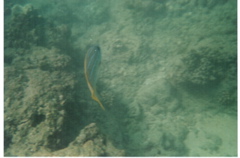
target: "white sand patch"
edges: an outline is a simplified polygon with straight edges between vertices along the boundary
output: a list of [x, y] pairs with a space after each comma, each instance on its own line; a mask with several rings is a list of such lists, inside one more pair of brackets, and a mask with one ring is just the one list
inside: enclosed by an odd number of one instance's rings
[[189, 156], [237, 156], [233, 154], [238, 152], [237, 151], [237, 140], [236, 142], [237, 134], [237, 120], [235, 117], [227, 115], [228, 114], [219, 114], [212, 117], [208, 117], [199, 119], [199, 122], [196, 123], [196, 130], [190, 132], [185, 142], [187, 147], [189, 148]]

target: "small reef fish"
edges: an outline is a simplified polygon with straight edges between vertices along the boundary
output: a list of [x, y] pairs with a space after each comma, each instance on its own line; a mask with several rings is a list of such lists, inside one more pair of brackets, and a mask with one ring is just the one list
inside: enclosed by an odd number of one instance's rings
[[84, 65], [84, 70], [85, 76], [89, 89], [90, 90], [92, 99], [99, 103], [100, 106], [104, 111], [105, 109], [98, 97], [97, 90], [96, 92], [96, 87], [97, 75], [98, 71], [101, 61], [101, 51], [99, 46], [91, 46], [85, 56]]

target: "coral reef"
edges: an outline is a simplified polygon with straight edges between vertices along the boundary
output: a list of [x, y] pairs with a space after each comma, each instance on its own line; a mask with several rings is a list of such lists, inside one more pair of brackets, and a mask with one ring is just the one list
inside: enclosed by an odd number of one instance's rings
[[5, 35], [4, 37], [7, 42], [5, 43], [5, 47], [19, 47], [24, 48], [28, 47], [32, 44], [35, 43], [33, 44], [43, 45], [44, 43], [44, 29], [43, 29], [45, 22], [44, 18], [38, 14], [38, 10], [34, 9], [32, 5], [21, 6], [19, 5], [14, 5], [11, 9], [11, 18], [8, 18], [8, 21], [5, 22], [5, 25], [10, 26], [12, 26], [5, 29]]
[[[5, 90], [5, 97], [6, 101], [5, 106], [5, 131], [10, 138], [9, 139], [8, 145], [10, 149], [5, 151], [10, 155], [29, 155], [39, 150], [39, 146], [44, 146], [53, 150], [60, 148], [68, 141], [69, 137], [61, 137], [70, 129], [65, 127], [67, 122], [70, 121], [68, 115], [68, 108], [73, 107], [74, 103], [73, 97], [77, 93], [77, 89], [79, 82], [71, 71], [67, 71], [63, 68], [59, 72], [59, 68], [47, 71], [45, 69], [41, 70], [43, 66], [45, 68], [50, 65], [35, 67], [34, 63], [31, 66], [31, 60], [25, 60], [22, 61], [28, 61], [28, 68], [19, 62], [23, 60], [15, 60], [13, 64], [18, 66], [14, 68], [10, 67], [5, 67], [5, 86], [7, 87]], [[53, 63], [49, 67], [57, 68], [54, 61], [61, 63], [63, 61], [49, 58], [49, 63]], [[41, 49], [40, 54], [45, 52], [51, 54], [51, 50]], [[34, 54], [33, 58], [36, 58], [36, 54]], [[14, 114], [17, 110], [19, 114]], [[31, 147], [27, 144], [32, 143]]]
[[[11, 10], [10, 18], [7, 18], [5, 33], [5, 37], [4, 72], [4, 82], [5, 86], [4, 93], [4, 137], [4, 151], [6, 156], [28, 156], [39, 155], [44, 152], [44, 156], [49, 156], [55, 154], [59, 156], [71, 156], [71, 154], [75, 156], [111, 156], [124, 155], [124, 152], [116, 149], [97, 128], [94, 124], [90, 125], [84, 129], [78, 137], [79, 132], [86, 124], [82, 115], [86, 102], [84, 102], [83, 88], [84, 78], [79, 77], [82, 69], [79, 70], [79, 61], [81, 58], [78, 54], [76, 60], [72, 55], [75, 53], [70, 41], [71, 37], [71, 30], [65, 25], [55, 25], [39, 15], [37, 9], [34, 9], [32, 5], [20, 6], [22, 5], [14, 5]], [[67, 150], [73, 148], [76, 152], [72, 154], [58, 151], [67, 147], [70, 146]], [[79, 153], [79, 148], [84, 150]]]
[[101, 92], [101, 94], [102, 102], [107, 105], [111, 107], [114, 105], [114, 98], [115, 100], [114, 96], [111, 92], [107, 91], [105, 91]]
[[223, 105], [229, 106], [230, 105], [235, 105], [237, 102], [237, 91], [236, 89], [238, 88], [234, 88], [234, 89], [227, 91], [226, 90], [221, 92], [220, 93], [217, 97], [219, 103]]
[[[126, 0], [111, 1], [107, 0], [89, 0], [81, 1], [77, 0], [65, 1], [14, 0], [4, 2], [5, 37], [4, 50], [4, 152], [5, 156], [175, 156], [237, 156], [237, 62], [236, 58], [237, 38], [237, 8], [236, 1], [216, 0], [150, 0], [146, 1]], [[84, 76], [83, 67], [85, 48], [93, 44], [100, 45], [102, 52], [102, 60], [97, 87], [101, 100], [106, 108], [104, 112], [91, 98]]]
[[75, 140], [70, 143], [68, 147], [61, 150], [50, 153], [46, 151], [41, 151], [34, 154], [33, 156], [50, 156], [48, 155], [55, 156], [112, 156], [110, 155], [119, 156], [124, 156], [125, 154], [123, 150], [119, 150], [115, 148], [109, 140], [101, 133], [99, 129], [94, 122], [82, 129], [79, 135]]
[[171, 0], [155, 0], [143, 1], [139, 1], [129, 0], [131, 1], [127, 1], [125, 5], [127, 6], [127, 8], [136, 10], [138, 16], [148, 17], [152, 18], [157, 16], [157, 18], [161, 18], [166, 16], [173, 17], [177, 17], [181, 16], [185, 14], [187, 15], [191, 11], [193, 11], [193, 8], [212, 8], [218, 5], [221, 5], [227, 2], [223, 0], [219, 1], [209, 0], [180, 0], [176, 2], [177, 1]]
[[69, 49], [71, 32], [67, 25], [63, 25], [55, 26], [50, 22], [46, 19], [39, 15], [38, 10], [33, 7], [33, 6], [29, 4], [24, 6], [18, 5], [14, 5], [11, 9], [10, 19], [8, 17], [5, 23], [6, 26], [10, 26], [12, 27], [7, 27], [4, 31], [4, 37], [6, 41], [5, 43], [5, 47], [26, 48], [30, 48], [32, 45], [37, 46], [41, 46], [50, 47], [55, 46], [59, 48], [64, 48]]
[[208, 85], [213, 83], [217, 83], [224, 79], [227, 75], [235, 72], [230, 72], [232, 69], [233, 71], [232, 67], [236, 67], [236, 54], [229, 54], [226, 52], [221, 51], [221, 48], [217, 49], [213, 49], [206, 47], [201, 47], [198, 49], [193, 49], [188, 52], [186, 56], [182, 58], [182, 62], [183, 64], [177, 71], [176, 69], [176, 74], [178, 77], [176, 81], [176, 82], [180, 83], [198, 85]]
[[167, 0], [159, 1], [159, 3], [154, 1], [139, 1], [129, 0], [131, 1], [127, 1], [125, 5], [130, 9], [134, 9], [137, 10], [137, 14], [138, 16], [149, 17], [154, 17], [158, 15], [158, 16], [160, 15], [161, 17], [165, 16], [167, 9], [165, 4]]

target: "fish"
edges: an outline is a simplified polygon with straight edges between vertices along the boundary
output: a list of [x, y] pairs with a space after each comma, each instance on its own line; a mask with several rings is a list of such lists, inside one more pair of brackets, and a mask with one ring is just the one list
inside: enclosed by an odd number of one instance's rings
[[96, 84], [98, 75], [98, 71], [101, 63], [101, 51], [99, 46], [95, 45], [96, 46], [91, 46], [88, 50], [85, 56], [84, 63], [84, 72], [87, 84], [89, 89], [91, 93], [91, 98], [97, 102], [103, 110], [106, 110], [99, 99], [98, 94], [96, 88]]

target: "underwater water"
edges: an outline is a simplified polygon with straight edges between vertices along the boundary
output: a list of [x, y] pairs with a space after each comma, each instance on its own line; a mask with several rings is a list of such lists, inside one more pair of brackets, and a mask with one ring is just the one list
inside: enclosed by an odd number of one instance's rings
[[[133, 156], [237, 156], [237, 0], [96, 0], [68, 0], [64, 1], [52, 0], [45, 1], [37, 0], [13, 0], [4, 2], [4, 135], [4, 150], [5, 156]], [[98, 45], [101, 50], [101, 60], [97, 57], [91, 62], [90, 56], [88, 62], [92, 64], [91, 69], [97, 70], [98, 77], [93, 79], [99, 99], [104, 107], [105, 111], [92, 98], [84, 75], [84, 57], [92, 45]], [[101, 133], [94, 129], [95, 125], [100, 129]], [[94, 132], [98, 135], [92, 136]]]

